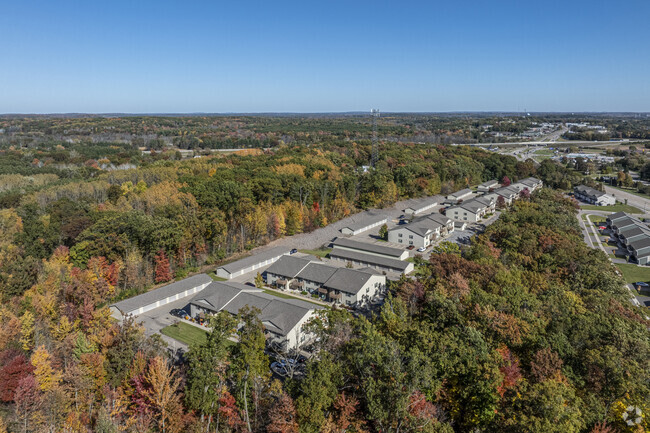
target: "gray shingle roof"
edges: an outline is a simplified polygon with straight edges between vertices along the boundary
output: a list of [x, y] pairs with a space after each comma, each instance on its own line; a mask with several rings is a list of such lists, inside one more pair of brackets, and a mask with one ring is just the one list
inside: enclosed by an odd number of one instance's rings
[[631, 226], [627, 226], [620, 230], [619, 231], [619, 235], [621, 235], [627, 238], [641, 234], [646, 233], [650, 234], [650, 228], [644, 226], [638, 225], [633, 225]]
[[621, 218], [628, 217], [630, 216], [627, 213], [623, 212], [615, 212], [617, 213], [610, 214], [607, 218], [608, 221], [614, 221]]
[[601, 197], [607, 195], [606, 193], [584, 185], [579, 185], [574, 188], [574, 191], [584, 195], [587, 195], [597, 197]]
[[309, 263], [305, 268], [298, 273], [297, 278], [310, 281], [321, 284], [325, 283], [336, 271], [337, 268], [323, 264], [317, 263]]
[[399, 258], [403, 254], [404, 250], [398, 248], [390, 247], [382, 245], [365, 242], [356, 241], [351, 239], [345, 238], [337, 238], [331, 243], [335, 247], [339, 246], [356, 249], [361, 251], [365, 251], [388, 256]]
[[219, 311], [236, 296], [241, 292], [262, 292], [262, 290], [249, 286], [243, 284], [227, 282], [213, 282], [203, 290], [193, 297], [189, 302], [206, 307], [214, 311]]
[[346, 260], [352, 260], [364, 263], [377, 265], [383, 267], [395, 269], [404, 272], [409, 267], [410, 263], [404, 261], [377, 256], [351, 251], [339, 249], [335, 249], [330, 252], [330, 257], [337, 257]]
[[330, 289], [335, 289], [344, 292], [354, 294], [358, 293], [373, 275], [369, 273], [346, 268], [338, 268], [334, 274], [328, 280], [324, 285], [326, 287]]
[[443, 226], [453, 223], [454, 222], [450, 218], [445, 215], [438, 213], [435, 213], [428, 215], [425, 217]]
[[265, 272], [289, 278], [295, 278], [298, 273], [311, 262], [307, 259], [286, 255], [281, 257], [266, 270]]
[[387, 222], [387, 218], [385, 215], [377, 214], [373, 214], [369, 212], [363, 212], [365, 213], [358, 214], [351, 217], [352, 222], [344, 227], [342, 228], [347, 228], [353, 231], [356, 231], [362, 229], [371, 225], [383, 223]]
[[219, 267], [230, 273], [234, 273], [241, 270], [281, 255], [289, 253], [290, 249], [286, 247], [276, 247], [263, 251], [257, 252], [250, 256], [221, 266]]
[[444, 201], [444, 197], [437, 195], [435, 196], [411, 199], [405, 202], [404, 209], [405, 210], [410, 208], [416, 211], [423, 208], [440, 204]]
[[455, 198], [462, 197], [466, 195], [468, 195], [472, 193], [472, 190], [468, 188], [466, 188], [452, 193], [447, 196], [447, 198]]
[[200, 274], [172, 283], [131, 298], [126, 299], [110, 305], [112, 307], [114, 307], [124, 314], [132, 313], [142, 307], [153, 304], [169, 297], [174, 296], [185, 291], [213, 281], [207, 274]]
[[644, 238], [631, 242], [628, 246], [632, 248], [637, 251], [646, 248], [650, 247], [650, 236], [646, 237], [648, 238]]
[[[225, 284], [211, 284], [189, 302], [193, 304], [214, 311], [226, 311], [234, 315], [238, 314], [239, 310], [246, 306], [258, 308], [261, 312], [259, 318], [267, 329], [278, 334], [285, 335], [295, 327], [311, 310], [322, 309], [322, 307], [298, 300], [280, 298], [253, 288], [245, 290], [237, 290], [231, 283]], [[212, 306], [212, 302], [216, 302], [218, 306]]]
[[493, 179], [482, 183], [478, 186], [480, 187], [489, 188], [499, 184], [497, 180]]

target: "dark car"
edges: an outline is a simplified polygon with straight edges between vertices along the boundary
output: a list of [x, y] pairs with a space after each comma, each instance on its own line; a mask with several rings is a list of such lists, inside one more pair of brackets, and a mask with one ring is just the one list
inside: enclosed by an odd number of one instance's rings
[[298, 252], [298, 250], [294, 248], [295, 249], [291, 249], [290, 254], [294, 254]]
[[172, 309], [170, 312], [171, 315], [176, 317], [183, 318], [187, 315], [185, 311], [182, 309]]
[[256, 287], [254, 283], [250, 282], [246, 282], [245, 285], [252, 286], [252, 287]]
[[412, 250], [416, 247], [413, 245], [409, 245], [407, 248], [407, 250]]

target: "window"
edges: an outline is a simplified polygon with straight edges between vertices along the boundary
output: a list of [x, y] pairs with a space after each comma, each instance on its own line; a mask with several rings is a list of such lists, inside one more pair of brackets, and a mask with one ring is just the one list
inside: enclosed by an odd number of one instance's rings
[[409, 239], [413, 239], [413, 235], [409, 235]]
[[401, 243], [402, 243], [402, 239], [398, 239], [398, 242]]
[[402, 233], [399, 233], [398, 236], [400, 238], [403, 236]]
[[409, 241], [409, 244], [412, 245], [413, 245], [413, 241]]

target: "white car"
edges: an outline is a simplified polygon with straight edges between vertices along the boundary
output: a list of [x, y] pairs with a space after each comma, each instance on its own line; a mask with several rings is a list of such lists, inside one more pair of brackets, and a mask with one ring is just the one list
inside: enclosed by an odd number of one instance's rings
[[421, 247], [417, 249], [418, 252], [422, 252], [426, 251], [426, 247]]

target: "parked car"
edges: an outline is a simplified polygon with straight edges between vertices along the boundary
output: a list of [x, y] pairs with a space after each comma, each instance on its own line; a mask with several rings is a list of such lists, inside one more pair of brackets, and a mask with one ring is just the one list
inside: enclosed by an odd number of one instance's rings
[[291, 249], [290, 254], [294, 254], [298, 252], [298, 250], [294, 248], [295, 249]]
[[407, 247], [407, 250], [413, 250], [415, 248], [414, 245], [411, 245]]
[[422, 252], [426, 251], [427, 248], [425, 247], [421, 247], [417, 249], [418, 252]]
[[256, 287], [254, 283], [250, 282], [246, 282], [245, 285], [252, 286], [252, 287]]
[[170, 312], [171, 315], [177, 317], [181, 318], [185, 318], [187, 315], [187, 314], [184, 310], [180, 309], [172, 309]]

